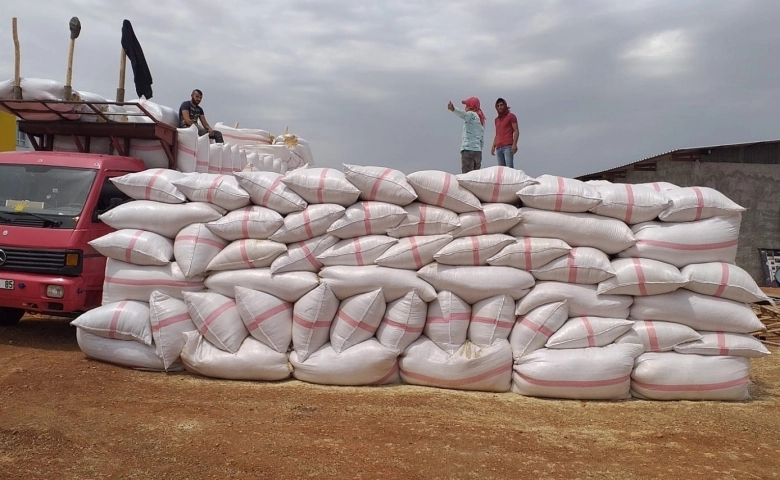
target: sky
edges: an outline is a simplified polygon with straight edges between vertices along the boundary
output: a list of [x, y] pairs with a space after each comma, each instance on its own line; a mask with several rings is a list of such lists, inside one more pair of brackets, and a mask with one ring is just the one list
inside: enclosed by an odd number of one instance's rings
[[[680, 148], [780, 139], [780, 63], [776, 60], [780, 39], [776, 32], [780, 2], [769, 0], [712, 1], [708, 0], [416, 0], [370, 0], [158, 1], [39, 0], [4, 4], [0, 27], [0, 81], [13, 77], [11, 17], [18, 17], [22, 76], [65, 81], [69, 39], [68, 20], [77, 15], [83, 28], [75, 46], [72, 88], [114, 99], [118, 83], [122, 20], [130, 19], [153, 76], [154, 101], [177, 109], [195, 87], [205, 92], [202, 104], [208, 121], [281, 133], [286, 129], [310, 142], [316, 166], [340, 168], [343, 163], [392, 167], [407, 172], [432, 169], [459, 173], [462, 120], [446, 110], [448, 100], [460, 106], [461, 99], [478, 96], [487, 117], [482, 167], [497, 164], [489, 149], [494, 137], [495, 99], [504, 97], [518, 119], [520, 137], [514, 166], [533, 176], [548, 174], [572, 177], [600, 171]], [[135, 97], [129, 63], [125, 98]]]

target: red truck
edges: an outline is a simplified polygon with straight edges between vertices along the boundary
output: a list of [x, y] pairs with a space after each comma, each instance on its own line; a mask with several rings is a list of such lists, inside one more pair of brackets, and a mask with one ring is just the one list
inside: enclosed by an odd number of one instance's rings
[[[62, 104], [79, 102], [58, 102], [58, 109], [53, 111], [57, 118], [44, 120], [19, 120], [19, 131], [27, 135], [36, 151], [0, 153], [0, 325], [15, 325], [27, 311], [60, 316], [74, 316], [100, 305], [106, 260], [87, 243], [112, 231], [97, 216], [129, 199], [108, 179], [144, 170], [144, 162], [124, 155], [128, 150], [131, 139], [159, 139], [169, 159], [169, 166], [175, 166], [177, 129], [157, 121], [140, 106], [134, 104], [149, 118], [145, 123], [119, 122], [99, 113], [101, 104], [74, 105], [92, 109], [104, 119], [98, 122], [79, 121], [56, 113], [62, 110]], [[38, 101], [0, 101], [0, 106], [21, 118], [30, 117], [47, 103]], [[55, 136], [70, 136], [78, 148], [78, 154], [52, 151]], [[90, 153], [91, 138], [109, 137], [115, 155]], [[122, 107], [122, 103], [110, 103]]]

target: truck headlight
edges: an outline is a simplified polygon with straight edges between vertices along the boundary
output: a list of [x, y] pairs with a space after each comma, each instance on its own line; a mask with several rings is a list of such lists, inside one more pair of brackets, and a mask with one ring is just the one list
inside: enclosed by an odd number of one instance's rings
[[64, 298], [64, 287], [59, 285], [48, 285], [46, 289], [46, 293], [47, 297], [54, 298]]

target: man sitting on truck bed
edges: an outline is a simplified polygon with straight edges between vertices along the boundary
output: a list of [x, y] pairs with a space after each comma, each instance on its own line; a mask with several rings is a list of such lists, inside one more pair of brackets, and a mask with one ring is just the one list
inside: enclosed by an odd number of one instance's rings
[[[181, 128], [186, 128], [192, 125], [196, 125], [201, 136], [208, 132], [209, 137], [214, 139], [216, 143], [223, 143], [223, 138], [221, 132], [213, 130], [208, 123], [203, 110], [199, 105], [202, 99], [203, 93], [198, 89], [192, 90], [191, 101], [186, 101], [182, 103], [179, 110], [180, 124]], [[202, 126], [198, 125], [199, 119]]]

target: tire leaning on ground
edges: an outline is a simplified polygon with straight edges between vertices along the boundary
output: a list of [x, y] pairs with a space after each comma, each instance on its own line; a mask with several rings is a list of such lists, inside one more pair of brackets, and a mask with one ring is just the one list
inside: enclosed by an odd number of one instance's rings
[[25, 314], [25, 310], [7, 307], [0, 307], [0, 326], [12, 326], [17, 324]]

